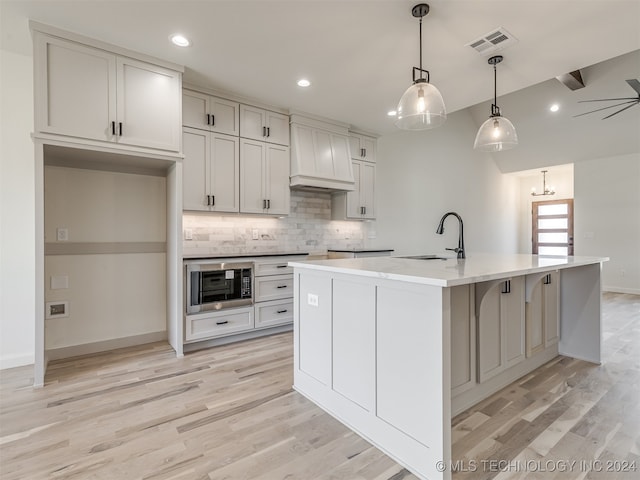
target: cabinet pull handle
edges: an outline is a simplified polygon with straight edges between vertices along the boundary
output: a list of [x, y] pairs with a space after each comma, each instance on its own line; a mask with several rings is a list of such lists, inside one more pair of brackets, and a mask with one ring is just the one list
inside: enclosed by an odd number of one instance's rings
[[270, 137], [270, 127], [267, 127], [267, 135], [265, 136]]
[[551, 280], [551, 275], [549, 274], [545, 276], [544, 283], [545, 284], [547, 285], [552, 283]]
[[216, 325], [221, 325], [228, 324], [229, 322], [225, 320], [225, 321], [216, 322]]
[[123, 134], [123, 126], [122, 122], [119, 122], [119, 136], [122, 136]]
[[207, 199], [207, 206], [210, 206], [210, 195], [206, 195]]
[[285, 309], [283, 310], [279, 310], [275, 313], [280, 314], [285, 313], [289, 310]]
[[211, 114], [211, 125], [214, 126], [215, 126], [215, 118], [214, 114]]
[[267, 199], [267, 209], [270, 209], [270, 199]]
[[112, 121], [111, 124], [112, 135], [115, 135], [116, 134], [115, 127], [115, 121]]
[[279, 285], [275, 288], [280, 289], [287, 288], [287, 285]]
[[267, 127], [263, 126], [263, 137], [264, 137], [268, 136], [266, 134], [266, 128]]
[[266, 199], [263, 199], [263, 209], [264, 209], [268, 208], [266, 206], [266, 201], [267, 203]]
[[287, 268], [287, 265], [277, 265], [276, 268]]
[[215, 206], [215, 196], [213, 195], [211, 195], [211, 206]]
[[508, 280], [504, 282], [504, 286], [502, 292], [504, 294], [511, 293], [511, 285], [510, 280]]
[[206, 114], [207, 119], [206, 123], [208, 124], [206, 125], [210, 125], [210, 114]]

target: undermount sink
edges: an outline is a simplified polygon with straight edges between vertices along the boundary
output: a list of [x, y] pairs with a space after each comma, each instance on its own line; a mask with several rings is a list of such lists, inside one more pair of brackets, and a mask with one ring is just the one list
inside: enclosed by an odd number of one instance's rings
[[442, 257], [435, 255], [418, 255], [416, 256], [406, 256], [400, 257], [398, 258], [403, 258], [421, 260], [446, 260], [450, 259], [446, 257]]

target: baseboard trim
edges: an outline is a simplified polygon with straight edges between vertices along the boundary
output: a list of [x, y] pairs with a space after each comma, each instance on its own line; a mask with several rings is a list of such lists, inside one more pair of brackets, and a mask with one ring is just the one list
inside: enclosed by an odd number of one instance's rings
[[26, 354], [16, 354], [10, 355], [0, 356], [0, 370], [4, 370], [6, 369], [26, 366], [33, 365], [35, 361], [35, 357], [34, 353], [30, 353]]
[[48, 361], [102, 352], [121, 348], [134, 346], [161, 341], [167, 340], [167, 331], [160, 331], [148, 333], [96, 342], [53, 349], [46, 350], [46, 356]]
[[605, 292], [618, 293], [627, 294], [640, 295], [640, 289], [612, 286], [603, 286], [602, 289]]

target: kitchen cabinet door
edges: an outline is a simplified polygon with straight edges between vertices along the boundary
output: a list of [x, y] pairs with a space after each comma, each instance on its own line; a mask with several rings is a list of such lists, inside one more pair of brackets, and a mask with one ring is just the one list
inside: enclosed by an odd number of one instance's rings
[[210, 186], [209, 190], [212, 197], [211, 202], [211, 210], [221, 212], [239, 212], [239, 204], [240, 200], [239, 189], [240, 184], [239, 147], [239, 138], [228, 135], [211, 133], [211, 154], [208, 177], [210, 181]]
[[241, 198], [240, 203], [240, 210], [245, 213], [263, 213], [277, 215], [288, 215], [290, 202], [289, 175], [289, 147], [268, 144], [260, 141], [241, 139], [240, 155], [241, 159], [240, 176], [241, 180], [240, 185]]
[[290, 194], [289, 179], [290, 163], [289, 148], [283, 146], [266, 144], [266, 166], [265, 170], [266, 174], [265, 183], [266, 198], [268, 199], [268, 204], [267, 213], [277, 215], [289, 215], [290, 207]]
[[282, 145], [289, 146], [289, 116], [251, 106], [245, 105], [240, 105], [240, 136], [247, 139], [259, 140]]
[[210, 158], [210, 135], [207, 131], [185, 128], [183, 132], [183, 151], [184, 155], [183, 166], [183, 210], [208, 211], [210, 210], [209, 204], [211, 203], [209, 197], [208, 173]]
[[103, 141], [112, 141], [111, 122], [116, 121], [116, 55], [107, 52], [57, 38], [38, 34], [35, 38], [37, 59], [36, 63], [35, 92], [37, 130], [43, 132]]
[[193, 128], [203, 129], [209, 131], [238, 136], [239, 134], [239, 103], [228, 100], [189, 90], [183, 90], [183, 125]]
[[543, 290], [544, 303], [545, 337], [545, 348], [558, 343], [560, 337], [559, 320], [560, 314], [559, 312], [560, 304], [559, 300], [560, 296], [560, 272], [551, 272], [543, 282], [542, 286]]
[[336, 193], [332, 195], [332, 219], [337, 220], [355, 219], [364, 220], [375, 219], [375, 174], [376, 168], [375, 164], [354, 160], [352, 166], [355, 190], [343, 193]]
[[353, 133], [349, 133], [349, 139], [351, 156], [353, 159], [366, 161], [374, 163], [376, 162], [377, 148], [377, 141], [375, 138]]
[[184, 128], [183, 139], [183, 148], [185, 156], [183, 163], [183, 210], [191, 210], [225, 212], [239, 212], [239, 137], [210, 133], [199, 129]]
[[117, 91], [118, 143], [133, 145], [165, 150], [180, 151], [182, 127], [181, 122], [181, 78], [179, 73], [168, 69], [125, 57], [117, 57]]
[[473, 290], [473, 285], [462, 285], [451, 288], [451, 391], [452, 397], [471, 388], [476, 384], [476, 335]]
[[264, 213], [266, 208], [266, 196], [264, 190], [266, 143], [259, 141], [240, 139], [240, 211], [244, 213]]
[[476, 285], [476, 295], [480, 303], [480, 307], [477, 312], [478, 322], [477, 332], [478, 340], [478, 364], [479, 382], [483, 382], [524, 360], [525, 356], [525, 317], [524, 276], [519, 276], [500, 282], [482, 282]]

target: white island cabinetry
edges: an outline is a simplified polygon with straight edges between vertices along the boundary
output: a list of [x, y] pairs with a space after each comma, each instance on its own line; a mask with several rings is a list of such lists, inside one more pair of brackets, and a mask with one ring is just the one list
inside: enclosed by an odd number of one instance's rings
[[[439, 471], [438, 461], [449, 465], [451, 457], [451, 417], [560, 354], [600, 363], [600, 264], [608, 259], [587, 257], [547, 258], [528, 255], [486, 255], [476, 254], [464, 260], [428, 261], [390, 257], [294, 262], [294, 388], [396, 460], [421, 479], [451, 479], [451, 470]], [[536, 300], [549, 313], [549, 328], [553, 329], [553, 312], [557, 310], [562, 336], [554, 343], [553, 333], [542, 332], [547, 347], [527, 358], [525, 354], [525, 304]], [[559, 282], [555, 307], [553, 293], [546, 294], [547, 303], [537, 300], [534, 286], [550, 276]]]

